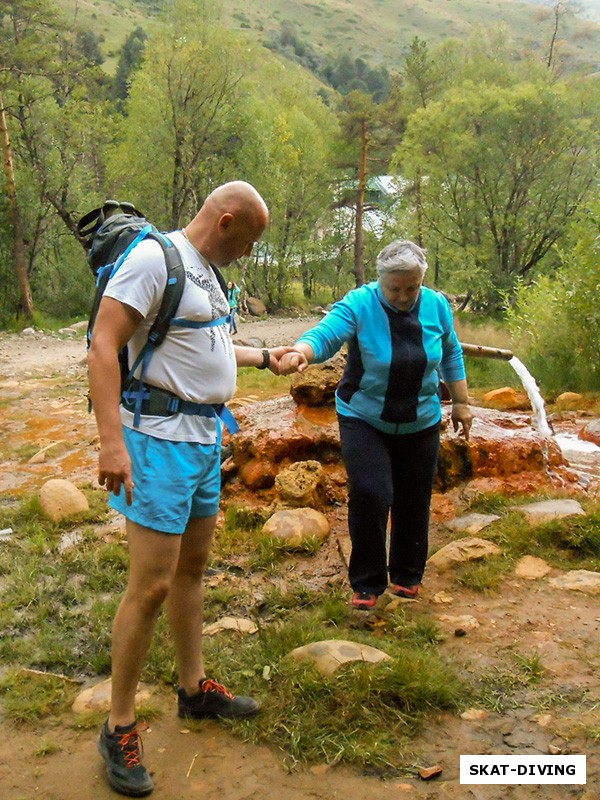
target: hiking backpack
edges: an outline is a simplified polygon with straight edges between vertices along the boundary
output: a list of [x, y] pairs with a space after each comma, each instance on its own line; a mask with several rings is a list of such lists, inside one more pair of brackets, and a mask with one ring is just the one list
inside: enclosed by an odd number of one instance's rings
[[163, 342], [180, 301], [185, 281], [185, 272], [180, 255], [175, 245], [153, 225], [130, 203], [107, 200], [102, 206], [91, 211], [79, 220], [77, 228], [88, 254], [88, 262], [96, 280], [96, 289], [87, 328], [87, 343], [90, 348], [94, 326], [100, 303], [110, 277], [115, 274], [128, 254], [144, 239], [153, 239], [162, 247], [167, 274], [166, 287], [157, 316], [150, 330], [147, 341], [131, 369], [128, 364], [127, 345], [119, 352], [119, 362], [121, 370], [121, 388], [125, 390], [140, 362], [148, 363], [153, 351]]
[[[162, 344], [171, 325], [183, 327], [212, 327], [229, 321], [229, 316], [209, 321], [199, 322], [175, 318], [185, 283], [185, 271], [178, 249], [169, 238], [159, 231], [131, 203], [107, 200], [102, 206], [91, 211], [79, 220], [77, 227], [81, 239], [88, 253], [88, 262], [96, 279], [96, 289], [87, 328], [87, 341], [88, 351], [91, 344], [94, 325], [100, 304], [109, 279], [114, 275], [130, 252], [144, 239], [151, 239], [158, 242], [163, 252], [167, 274], [167, 281], [157, 316], [150, 329], [147, 340], [132, 366], [129, 369], [127, 344], [119, 353], [122, 401], [134, 404], [134, 428], [139, 426], [143, 403], [151, 396], [152, 390], [144, 385], [144, 376], [153, 352]], [[169, 400], [170, 408], [187, 413], [207, 413], [213, 417], [216, 410], [203, 404], [183, 403], [174, 395]], [[238, 425], [224, 405], [217, 408], [216, 412], [232, 432]], [[218, 269], [210, 265], [223, 292], [227, 296], [226, 282]], [[141, 363], [140, 379], [135, 379], [134, 375]], [[91, 411], [91, 399], [88, 406]]]

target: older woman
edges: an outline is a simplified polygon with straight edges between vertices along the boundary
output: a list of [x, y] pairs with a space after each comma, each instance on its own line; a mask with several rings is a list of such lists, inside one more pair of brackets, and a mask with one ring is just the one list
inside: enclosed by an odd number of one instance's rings
[[[363, 611], [373, 608], [390, 581], [393, 593], [401, 597], [416, 598], [423, 575], [428, 551], [429, 510], [439, 448], [441, 411], [439, 370], [452, 397], [452, 419], [455, 432], [460, 427], [467, 440], [472, 421], [461, 346], [453, 328], [452, 311], [444, 295], [422, 285], [427, 266], [425, 251], [410, 241], [396, 240], [384, 248], [377, 257], [378, 280], [349, 292], [316, 327], [304, 334], [295, 345], [298, 353], [285, 355], [279, 368], [283, 371], [330, 359], [346, 341], [349, 353], [345, 370], [335, 396], [342, 450], [349, 481], [348, 523], [352, 546], [348, 577], [354, 592], [351, 605]], [[386, 558], [386, 532], [391, 511], [390, 553]]]

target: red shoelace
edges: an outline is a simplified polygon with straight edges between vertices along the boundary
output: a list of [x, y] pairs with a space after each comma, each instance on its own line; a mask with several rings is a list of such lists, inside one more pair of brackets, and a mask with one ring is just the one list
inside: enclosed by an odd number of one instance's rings
[[209, 679], [205, 679], [202, 684], [202, 691], [207, 692], [217, 692], [224, 695], [230, 699], [234, 701], [235, 697], [231, 691], [230, 691], [224, 686], [213, 680]]
[[[133, 730], [123, 734], [115, 733], [123, 753], [127, 768], [133, 768], [141, 765], [141, 757], [143, 750], [141, 737], [139, 734], [138, 728], [134, 728]], [[146, 729], [145, 725], [142, 729]]]

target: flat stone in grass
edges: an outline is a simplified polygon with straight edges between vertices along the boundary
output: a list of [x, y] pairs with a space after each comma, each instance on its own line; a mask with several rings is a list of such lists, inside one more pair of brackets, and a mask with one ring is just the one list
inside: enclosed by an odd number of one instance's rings
[[299, 508], [276, 511], [263, 526], [263, 532], [277, 541], [280, 546], [291, 549], [301, 547], [306, 540], [315, 537], [321, 542], [325, 541], [329, 536], [330, 528], [328, 521], [324, 514], [312, 508]]
[[41, 506], [44, 512], [52, 521], [56, 522], [81, 512], [90, 510], [86, 495], [70, 481], [62, 479], [50, 479], [42, 486], [39, 497]]
[[490, 514], [483, 514], [474, 512], [463, 516], [457, 517], [445, 523], [446, 527], [454, 530], [463, 531], [472, 535], [476, 534], [500, 518], [498, 515]]
[[585, 511], [576, 499], [561, 499], [549, 500], [525, 505], [513, 506], [512, 509], [522, 512], [531, 524], [537, 524], [573, 515], [585, 515]]
[[474, 560], [480, 560], [502, 552], [499, 546], [487, 540], [479, 538], [473, 537], [457, 540], [450, 543], [439, 550], [429, 558], [427, 563], [433, 566], [439, 571], [447, 570], [456, 564]]
[[343, 664], [353, 661], [361, 661], [371, 663], [376, 663], [391, 659], [389, 655], [382, 651], [367, 645], [361, 644], [346, 640], [337, 640], [324, 640], [299, 647], [291, 651], [289, 655], [296, 660], [301, 661], [305, 660], [312, 661], [322, 674], [331, 675]]
[[[75, 700], [72, 707], [73, 714], [81, 714], [95, 712], [106, 712], [110, 711], [111, 703], [111, 679], [109, 678], [94, 685], [81, 692]], [[151, 688], [140, 684], [137, 689], [135, 699], [136, 705], [141, 705], [147, 702], [153, 692]]]
[[546, 576], [551, 571], [551, 567], [542, 559], [538, 557], [528, 555], [521, 558], [518, 562], [515, 568], [515, 576], [519, 578], [530, 580], [535, 580]]
[[586, 570], [571, 570], [559, 576], [549, 579], [549, 584], [559, 589], [565, 589], [579, 591], [591, 595], [596, 595], [600, 594], [600, 573]]

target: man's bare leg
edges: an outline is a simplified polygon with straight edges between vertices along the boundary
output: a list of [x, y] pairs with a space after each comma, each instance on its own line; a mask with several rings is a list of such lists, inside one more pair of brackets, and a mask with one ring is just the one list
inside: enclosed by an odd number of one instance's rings
[[203, 575], [212, 545], [216, 523], [216, 515], [204, 518], [191, 518], [182, 539], [177, 567], [167, 599], [167, 612], [176, 652], [179, 676], [179, 685], [190, 695], [197, 693], [199, 681], [205, 677], [202, 650], [203, 602]]
[[135, 721], [135, 694], [145, 660], [151, 641], [160, 608], [167, 594], [176, 571], [182, 540], [182, 536], [160, 533], [127, 520], [127, 530], [130, 562], [128, 585], [114, 619], [112, 633], [112, 692], [111, 709], [108, 722], [109, 729], [114, 730], [114, 725], [125, 726]]

